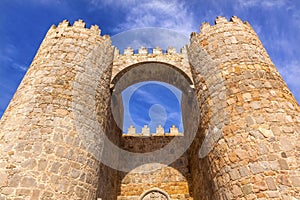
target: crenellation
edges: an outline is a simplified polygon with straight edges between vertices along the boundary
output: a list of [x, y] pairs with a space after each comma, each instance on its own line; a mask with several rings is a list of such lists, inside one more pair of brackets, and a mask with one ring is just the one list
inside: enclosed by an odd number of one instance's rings
[[187, 46], [185, 46], [180, 49], [180, 54], [185, 55], [187, 55]]
[[[200, 27], [200, 34], [205, 34], [211, 31], [215, 32], [213, 33], [218, 33], [221, 31], [223, 31], [223, 28], [229, 28], [232, 30], [236, 29], [237, 33], [240, 32], [241, 34], [245, 34], [244, 33], [243, 31], [239, 31], [240, 29], [238, 25], [245, 25], [251, 28], [250, 30], [248, 31], [252, 31], [251, 29], [252, 29], [251, 25], [246, 21], [243, 22], [241, 19], [236, 16], [232, 16], [229, 21], [224, 17], [219, 16], [215, 19], [215, 23], [212, 27], [208, 22], [203, 22], [201, 26]], [[199, 34], [195, 33], [192, 33], [194, 34], [191, 37], [191, 38]], [[222, 28], [218, 28], [215, 26], [222, 26]]]
[[57, 38], [62, 36], [66, 37], [67, 40], [71, 38], [79, 38], [79, 37], [88, 39], [89, 40], [105, 40], [109, 39], [110, 41], [110, 36], [106, 35], [101, 36], [101, 30], [98, 25], [93, 25], [89, 28], [86, 27], [86, 23], [82, 20], [78, 20], [73, 23], [73, 25], [72, 26], [68, 20], [65, 20], [60, 23], [59, 24], [58, 26], [52, 25], [47, 34], [46, 37], [54, 38], [58, 39]]
[[172, 47], [168, 47], [166, 51], [167, 54], [176, 54], [177, 53], [176, 48]]
[[130, 134], [136, 134], [136, 129], [133, 125], [129, 125], [131, 126], [129, 127], [127, 133]]
[[86, 28], [86, 24], [83, 20], [79, 19], [80, 20], [75, 21], [73, 25], [74, 27], [81, 28]]
[[151, 135], [150, 130], [150, 129], [147, 125], [143, 125], [145, 126], [142, 128], [142, 135], [145, 136], [150, 136]]
[[157, 136], [163, 136], [164, 134], [164, 128], [160, 125], [159, 124], [157, 128], [156, 126], [156, 131], [154, 135]]
[[138, 54], [141, 55], [147, 55], [148, 54], [148, 50], [150, 49], [147, 48], [142, 46], [142, 48], [141, 46], [138, 50]]
[[134, 49], [130, 48], [132, 47], [127, 47], [124, 51], [124, 55], [133, 55], [134, 53]]
[[114, 47], [114, 55], [115, 57], [119, 55], [120, 55], [120, 50], [116, 47]]
[[243, 24], [243, 21], [239, 18], [237, 16], [233, 16], [230, 18], [230, 22], [236, 23], [239, 24]]
[[162, 54], [163, 53], [161, 48], [157, 46], [153, 49], [153, 54], [157, 54], [155, 55], [159, 54]]
[[[153, 55], [172, 54], [182, 54], [186, 55], [187, 53], [187, 51], [185, 46], [180, 49], [180, 53], [177, 53], [177, 52], [176, 48], [172, 47], [169, 47], [165, 50], [164, 50], [161, 48], [157, 46], [154, 48], [147, 48], [142, 46], [138, 49], [137, 50], [130, 47], [128, 47], [125, 49], [123, 54], [120, 53], [121, 57], [123, 55], [131, 55], [138, 56]], [[165, 54], [164, 52], [165, 51]]]
[[176, 125], [172, 125], [172, 127], [170, 129], [170, 134], [178, 134], [179, 132], [177, 127], [174, 126]]
[[54, 23], [53, 26], [52, 24], [49, 30], [49, 31], [52, 30], [56, 29], [57, 27]]
[[169, 132], [165, 132], [163, 127], [160, 125], [159, 124], [156, 128], [156, 132], [155, 133], [151, 133], [150, 128], [146, 125], [142, 128], [142, 132], [137, 134], [136, 129], [133, 125], [130, 125], [130, 126], [128, 129], [127, 133], [123, 133], [122, 136], [125, 137], [141, 137], [162, 136], [173, 136], [171, 137], [178, 136], [182, 136], [185, 134], [181, 132], [179, 132], [178, 128], [174, 125], [171, 126]]
[[110, 36], [106, 34], [101, 37], [105, 40], [109, 40], [109, 43], [111, 43], [110, 38]]
[[[200, 28], [200, 33], [204, 33], [208, 31], [209, 29], [210, 31], [211, 25], [207, 22], [203, 22]], [[196, 34], [194, 31], [192, 36], [194, 36]]]
[[67, 20], [63, 20], [62, 23], [61, 21], [57, 27], [60, 28], [65, 28], [71, 26], [70, 22]]
[[251, 24], [247, 21], [246, 21], [243, 23], [247, 26], [252, 28]]
[[228, 22], [229, 21], [225, 18], [227, 17], [218, 16], [215, 20], [215, 25], [222, 24], [224, 24]]
[[97, 35], [101, 35], [101, 31], [98, 25], [92, 25], [90, 28], [90, 30], [96, 34]]
[[[177, 67], [178, 65], [178, 69], [187, 75], [190, 79], [190, 80], [192, 84], [193, 80], [191, 72], [191, 68], [189, 67], [188, 54], [186, 46], [185, 46], [181, 49], [180, 53], [177, 53], [175, 48], [171, 47], [168, 51], [163, 53], [163, 51], [160, 47], [150, 48], [145, 48], [143, 47], [143, 53], [136, 52], [138, 53], [135, 54], [133, 48], [129, 47], [125, 49], [123, 54], [117, 54], [114, 58], [111, 80], [113, 82], [114, 80], [123, 69], [125, 69], [130, 66], [133, 66], [138, 63], [145, 62], [151, 62], [164, 63], [172, 65]], [[147, 50], [147, 55], [146, 53]]]

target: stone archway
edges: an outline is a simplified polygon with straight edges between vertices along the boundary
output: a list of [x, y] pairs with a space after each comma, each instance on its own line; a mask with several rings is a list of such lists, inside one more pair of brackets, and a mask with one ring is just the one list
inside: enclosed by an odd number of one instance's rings
[[[199, 124], [198, 121], [199, 117], [196, 97], [194, 93], [193, 82], [185, 72], [176, 66], [161, 62], [141, 62], [127, 67], [124, 71], [120, 71], [111, 82], [113, 86], [112, 91], [112, 112], [115, 120], [120, 123], [119, 127], [123, 127], [123, 112], [122, 91], [128, 87], [134, 84], [145, 81], [159, 81], [167, 83], [177, 88], [182, 91], [181, 107], [184, 130], [184, 137], [172, 137], [168, 142], [166, 138], [149, 138], [120, 138], [119, 146], [122, 151], [118, 151], [118, 169], [121, 169], [118, 175], [120, 181], [118, 191], [118, 198], [123, 199], [130, 199], [139, 197], [143, 194], [140, 199], [170, 199], [166, 195], [158, 190], [146, 193], [143, 193], [147, 189], [159, 187], [169, 193], [171, 198], [180, 195], [180, 197], [191, 196], [192, 186], [190, 179], [188, 155], [186, 151], [193, 140]], [[109, 155], [113, 152], [106, 148], [108, 143], [105, 144], [102, 155]], [[170, 177], [169, 173], [174, 173], [174, 176]], [[159, 163], [159, 168], [156, 167]]]

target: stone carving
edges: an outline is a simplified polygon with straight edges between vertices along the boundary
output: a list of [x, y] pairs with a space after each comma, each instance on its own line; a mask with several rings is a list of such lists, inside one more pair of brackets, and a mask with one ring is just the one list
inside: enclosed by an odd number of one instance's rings
[[168, 200], [168, 198], [163, 194], [159, 192], [155, 191], [151, 192], [146, 195], [141, 199], [143, 200]]

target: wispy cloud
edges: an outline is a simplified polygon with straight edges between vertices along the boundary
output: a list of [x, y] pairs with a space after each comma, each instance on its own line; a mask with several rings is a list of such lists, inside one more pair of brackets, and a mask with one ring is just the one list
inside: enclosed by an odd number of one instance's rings
[[242, 0], [238, 0], [237, 3], [238, 3], [237, 5], [243, 8], [247, 8], [251, 7], [260, 6], [262, 8], [271, 8], [275, 7], [279, 8], [286, 4], [286, 0], [246, 0], [248, 1]]
[[[164, 126], [166, 125], [166, 132], [172, 124], [176, 124], [178, 126], [182, 126], [177, 122], [182, 121], [181, 116], [181, 111], [180, 104], [182, 91], [173, 86], [165, 83], [154, 81], [149, 82], [143, 82], [135, 84], [125, 89], [122, 93], [123, 102], [124, 110], [124, 131], [127, 131], [127, 129], [132, 123], [139, 131], [146, 123], [151, 129], [151, 131], [155, 131], [155, 128], [160, 124]], [[137, 96], [132, 96], [137, 93]]]
[[137, 0], [124, 0], [116, 2], [115, 0], [90, 0], [89, 3], [91, 5], [94, 7], [101, 8], [114, 5], [112, 6], [122, 7], [126, 7], [130, 5], [133, 5], [137, 3]]
[[286, 82], [293, 93], [296, 99], [300, 100], [300, 83], [299, 79], [300, 75], [300, 64], [299, 60], [294, 60], [287, 63], [280, 67], [278, 65], [278, 70]]
[[17, 70], [23, 71], [23, 72], [27, 71], [28, 67], [23, 65], [21, 65], [17, 63], [13, 62], [15, 63], [12, 63], [12, 67]]
[[117, 32], [135, 28], [152, 27], [162, 27], [172, 29], [184, 33], [190, 33], [195, 30], [195, 26], [193, 13], [186, 3], [178, 0], [173, 1], [167, 0], [140, 1], [128, 0], [115, 3], [115, 1], [109, 0], [102, 1], [98, 0], [92, 0], [91, 5], [100, 7], [107, 6], [116, 6], [126, 11], [125, 21], [113, 30]]
[[26, 71], [27, 69], [27, 67], [25, 65], [21, 64], [17, 61], [18, 49], [14, 46], [16, 45], [11, 44], [7, 44], [0, 47], [0, 62], [3, 66], [2, 67], [10, 68], [8, 67], [10, 67], [17, 70], [22, 71]]

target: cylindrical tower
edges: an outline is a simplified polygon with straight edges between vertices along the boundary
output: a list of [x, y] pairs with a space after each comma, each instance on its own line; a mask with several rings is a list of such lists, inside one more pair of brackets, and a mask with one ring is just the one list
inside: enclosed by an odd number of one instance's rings
[[189, 47], [189, 58], [200, 104], [200, 110], [201, 123], [197, 136], [200, 141], [198, 146], [202, 145], [198, 157], [195, 150], [191, 149], [191, 168], [193, 176], [194, 198], [197, 199], [300, 199], [300, 171], [299, 167], [300, 143], [300, 117], [299, 113], [300, 109], [298, 104], [272, 62], [262, 44], [251, 26], [245, 22], [233, 16], [229, 22], [224, 18], [218, 16], [213, 27], [204, 22], [199, 33], [193, 33], [191, 37], [191, 43]]
[[98, 161], [102, 150], [101, 138], [104, 133], [103, 129], [107, 127], [106, 120], [110, 93], [109, 88], [113, 51], [109, 37], [101, 36], [98, 26], [93, 26], [89, 29], [85, 28], [85, 23], [79, 19], [71, 27], [68, 21], [64, 21], [56, 27], [52, 26], [45, 37], [30, 67], [1, 120], [0, 137], [0, 198], [15, 199], [95, 199], [99, 176], [99, 165]]

